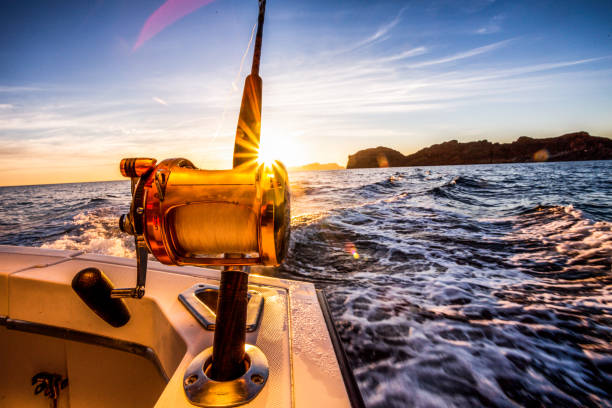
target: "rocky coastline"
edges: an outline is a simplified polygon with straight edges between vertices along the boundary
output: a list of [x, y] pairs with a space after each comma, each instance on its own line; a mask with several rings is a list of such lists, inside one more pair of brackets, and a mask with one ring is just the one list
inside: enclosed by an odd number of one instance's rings
[[462, 143], [454, 140], [430, 146], [410, 155], [405, 155], [395, 150], [381, 146], [359, 151], [348, 158], [346, 169], [359, 168], [452, 165], [510, 163], [549, 161], [566, 161], [607, 160], [612, 159], [612, 139], [594, 136], [582, 131], [551, 138], [543, 138], [537, 139], [525, 136], [519, 137], [516, 141], [509, 143], [492, 143], [486, 140]]

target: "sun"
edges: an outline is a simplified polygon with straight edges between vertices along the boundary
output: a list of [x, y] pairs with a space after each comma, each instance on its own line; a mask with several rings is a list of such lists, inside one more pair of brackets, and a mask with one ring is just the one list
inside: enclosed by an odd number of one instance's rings
[[303, 146], [289, 133], [284, 133], [275, 129], [262, 129], [261, 136], [260, 145], [257, 162], [271, 164], [277, 159], [287, 166], [294, 166], [300, 164], [305, 160], [307, 160], [307, 156]]
[[282, 150], [277, 144], [273, 143], [265, 143], [266, 138], [262, 138], [258, 155], [257, 163], [264, 164], [262, 163], [270, 164], [277, 160], [283, 161], [283, 157]]

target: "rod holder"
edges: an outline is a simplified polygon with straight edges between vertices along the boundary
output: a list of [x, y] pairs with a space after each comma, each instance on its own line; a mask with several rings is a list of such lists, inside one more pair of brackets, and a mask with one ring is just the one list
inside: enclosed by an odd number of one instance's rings
[[249, 267], [226, 266], [221, 273], [213, 345], [212, 361], [210, 369], [210, 377], [217, 381], [228, 381], [240, 377], [246, 370], [245, 350], [246, 332], [248, 277]]
[[246, 371], [239, 377], [228, 381], [215, 381], [208, 376], [214, 348], [209, 347], [196, 356], [187, 369], [183, 378], [183, 388], [188, 399], [192, 404], [203, 407], [232, 407], [245, 404], [254, 399], [264, 387], [269, 375], [269, 367], [267, 358], [259, 348], [253, 345], [247, 344], [244, 351], [248, 364]]

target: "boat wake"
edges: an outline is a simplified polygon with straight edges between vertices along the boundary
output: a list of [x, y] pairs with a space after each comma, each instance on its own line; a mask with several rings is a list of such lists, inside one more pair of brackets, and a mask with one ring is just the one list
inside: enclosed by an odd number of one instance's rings
[[[349, 207], [335, 208], [331, 202], [327, 215], [294, 226], [292, 253], [281, 275], [313, 281], [326, 289], [336, 322], [368, 406], [519, 406], [536, 404], [546, 406], [609, 406], [612, 376], [611, 309], [612, 213], [603, 214], [607, 220], [578, 209], [604, 199], [597, 189], [581, 203], [569, 190], [579, 185], [551, 186], [536, 173], [532, 177], [504, 172], [487, 177], [490, 167], [482, 166], [480, 174], [454, 175], [456, 171], [478, 173], [478, 167], [468, 168], [413, 169], [372, 171], [382, 179], [362, 186], [348, 187], [361, 199]], [[556, 200], [564, 204], [539, 204]]]

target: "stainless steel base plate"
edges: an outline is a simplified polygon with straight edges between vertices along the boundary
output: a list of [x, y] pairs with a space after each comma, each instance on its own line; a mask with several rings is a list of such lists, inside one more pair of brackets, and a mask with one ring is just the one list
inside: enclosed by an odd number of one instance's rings
[[[216, 312], [215, 314], [216, 303], [219, 287], [207, 284], [197, 284], [179, 294], [179, 299], [183, 304], [205, 329], [215, 331]], [[248, 298], [246, 328], [248, 333], [256, 330], [260, 321], [263, 308], [264, 298], [261, 293], [255, 290], [249, 290], [247, 294]], [[200, 299], [211, 296], [211, 300], [215, 306], [208, 305]]]
[[268, 378], [269, 370], [267, 358], [259, 348], [253, 345], [245, 344], [245, 353], [250, 363], [246, 372], [240, 377], [234, 380], [221, 382], [210, 379], [205, 372], [212, 359], [212, 346], [206, 349], [194, 358], [185, 372], [183, 380], [183, 386], [187, 397], [192, 404], [203, 407], [232, 407], [244, 404], [252, 400], [263, 388]]

